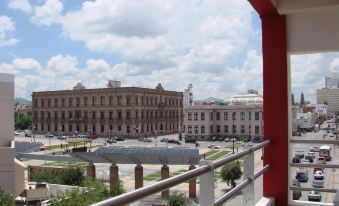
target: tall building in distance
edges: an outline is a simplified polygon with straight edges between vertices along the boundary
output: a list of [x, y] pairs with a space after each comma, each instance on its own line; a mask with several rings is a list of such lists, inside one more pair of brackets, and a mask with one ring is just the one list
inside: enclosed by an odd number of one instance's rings
[[306, 104], [305, 103], [304, 95], [302, 91], [300, 98], [300, 105], [299, 103], [300, 107], [305, 107]]
[[339, 115], [339, 88], [321, 88], [323, 89], [318, 89], [316, 90], [317, 104], [322, 105], [322, 104], [327, 105], [327, 114], [331, 116], [334, 115]]
[[164, 90], [160, 83], [153, 89], [133, 87], [121, 87], [121, 81], [108, 81], [107, 88], [87, 89], [82, 85], [78, 84], [71, 90], [56, 91], [34, 92], [32, 96], [33, 106], [33, 125], [36, 131], [40, 133], [50, 132], [55, 134], [64, 133], [68, 134], [81, 133], [90, 133], [94, 132], [100, 136], [105, 136], [109, 133], [116, 135], [130, 137], [136, 137], [140, 135], [166, 134], [175, 133], [180, 129], [182, 108], [183, 108], [183, 92], [170, 91]]
[[291, 97], [291, 101], [292, 105], [296, 105], [295, 104], [294, 94], [292, 92]]
[[193, 88], [192, 84], [189, 84], [187, 89], [184, 90], [184, 106], [189, 106], [193, 105]]
[[339, 88], [339, 73], [337, 72], [332, 72], [332, 76], [330, 77], [325, 77], [325, 88]]

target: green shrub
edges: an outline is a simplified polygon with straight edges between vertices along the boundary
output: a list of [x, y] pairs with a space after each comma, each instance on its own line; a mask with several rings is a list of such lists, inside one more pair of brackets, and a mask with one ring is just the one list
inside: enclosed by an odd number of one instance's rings
[[40, 170], [35, 170], [33, 174], [32, 172], [31, 180], [37, 182], [47, 182], [53, 184], [60, 184], [61, 182], [60, 177], [59, 179], [58, 175], [52, 173], [52, 171], [48, 169], [38, 169]]
[[167, 197], [166, 201], [169, 206], [185, 206], [187, 202], [187, 199], [183, 193], [174, 192], [170, 194], [169, 197]]
[[228, 186], [229, 184], [230, 182], [233, 189], [236, 185], [235, 180], [241, 178], [242, 174], [240, 163], [239, 161], [234, 161], [232, 162], [227, 164], [222, 168], [220, 178], [227, 183]]
[[6, 191], [0, 186], [0, 205], [3, 206], [10, 206], [14, 205], [14, 198], [12, 194]]
[[68, 167], [60, 173], [60, 177], [62, 184], [69, 185], [81, 185], [82, 183], [85, 179], [84, 173], [84, 169], [82, 167], [78, 166], [70, 166]]
[[[86, 206], [107, 199], [116, 195], [117, 194], [110, 193], [107, 187], [101, 182], [96, 180], [88, 179], [83, 182], [83, 186], [85, 187], [87, 191], [83, 189], [77, 188], [72, 189], [60, 194], [57, 196], [51, 197], [51, 201], [54, 206]], [[119, 191], [123, 192], [125, 191], [122, 184], [120, 184]]]

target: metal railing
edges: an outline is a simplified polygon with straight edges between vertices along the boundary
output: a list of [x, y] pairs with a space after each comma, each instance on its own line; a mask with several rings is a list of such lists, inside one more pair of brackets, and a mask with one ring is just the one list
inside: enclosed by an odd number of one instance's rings
[[[114, 197], [94, 204], [91, 206], [118, 206], [128, 204], [136, 201], [147, 196], [157, 193], [179, 184], [198, 177], [207, 173], [212, 172], [216, 169], [224, 165], [233, 161], [249, 154], [254, 154], [254, 150], [255, 151], [264, 147], [270, 144], [270, 140], [266, 140], [266, 141], [250, 147], [240, 152], [220, 159], [210, 163], [206, 165], [201, 166], [197, 168], [173, 177], [166, 179], [154, 184]], [[245, 180], [236, 187], [231, 190], [224, 195], [215, 202], [214, 201], [214, 205], [221, 205], [236, 194], [241, 190], [251, 183], [269, 169], [269, 165], [265, 165], [264, 168], [254, 175], [249, 177], [245, 177]]]

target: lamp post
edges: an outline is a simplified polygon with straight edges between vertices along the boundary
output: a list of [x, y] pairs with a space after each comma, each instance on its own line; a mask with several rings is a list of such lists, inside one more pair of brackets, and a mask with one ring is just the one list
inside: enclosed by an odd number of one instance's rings
[[234, 153], [235, 145], [235, 140], [234, 142], [235, 138], [234, 140], [235, 136], [234, 138], [235, 127], [234, 123], [235, 117], [235, 112], [233, 112], [232, 117], [232, 152], [234, 155], [235, 151]]
[[32, 126], [32, 133], [34, 143], [35, 141], [35, 136], [34, 132], [36, 128], [35, 126]]

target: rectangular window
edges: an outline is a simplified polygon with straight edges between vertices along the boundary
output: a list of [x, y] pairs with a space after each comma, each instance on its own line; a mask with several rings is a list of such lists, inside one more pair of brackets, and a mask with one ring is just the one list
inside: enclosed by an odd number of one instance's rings
[[255, 112], [255, 120], [259, 120], [259, 112]]
[[92, 125], [92, 132], [96, 132], [96, 128], [95, 125]]
[[113, 129], [113, 125], [109, 125], [109, 130], [112, 131]]
[[220, 125], [216, 125], [216, 132], [219, 133], [220, 133]]
[[50, 112], [47, 112], [47, 118], [50, 119], [51, 117], [51, 116]]
[[236, 120], [236, 112], [233, 112], [232, 115], [232, 120]]
[[130, 112], [128, 110], [126, 113], [126, 119], [130, 119]]
[[122, 112], [120, 111], [118, 111], [118, 119], [121, 119], [122, 117]]
[[240, 119], [243, 120], [245, 119], [245, 115], [244, 112], [241, 112], [240, 115]]
[[109, 113], [109, 119], [113, 119], [113, 112], [111, 110]]
[[87, 126], [88, 125], [84, 125], [84, 132], [87, 132], [88, 131]]
[[224, 125], [224, 133], [228, 134], [228, 125]]
[[73, 118], [73, 112], [71, 111], [69, 111], [69, 118]]
[[101, 125], [101, 133], [104, 133], [104, 125]]
[[196, 124], [194, 128], [194, 133], [198, 133], [198, 126]]
[[203, 124], [201, 127], [201, 133], [204, 134], [205, 132], [205, 126]]
[[121, 129], [121, 125], [118, 125], [118, 130], [120, 133]]
[[197, 121], [198, 119], [198, 113], [196, 113], [198, 112], [194, 113], [194, 120]]
[[58, 112], [54, 112], [54, 118], [58, 118]]
[[188, 113], [188, 120], [192, 120], [192, 114], [190, 113]]
[[220, 120], [220, 112], [217, 112], [216, 115], [216, 120]]
[[224, 120], [228, 120], [228, 112], [224, 112]]
[[192, 126], [188, 126], [188, 133], [192, 133]]
[[139, 112], [137, 111], [135, 111], [135, 116], [138, 120], [139, 116]]
[[65, 119], [65, 112], [60, 113], [62, 114], [62, 119]]
[[213, 120], [213, 112], [210, 112], [210, 120]]
[[259, 135], [259, 126], [255, 126], [255, 134], [258, 135]]
[[201, 114], [201, 120], [204, 121], [205, 119], [205, 113], [203, 111]]
[[57, 125], [54, 125], [54, 131], [57, 132], [58, 130]]
[[249, 112], [249, 120], [251, 120], [251, 112]]
[[95, 119], [96, 117], [96, 112], [94, 111], [92, 111], [92, 118]]
[[213, 125], [210, 125], [210, 133], [213, 133]]
[[104, 112], [102, 110], [100, 113], [100, 118], [103, 119], [104, 119]]
[[127, 128], [127, 133], [130, 133], [130, 126], [125, 127]]
[[241, 132], [240, 130], [241, 134], [243, 134], [245, 133], [245, 125], [241, 125]]

